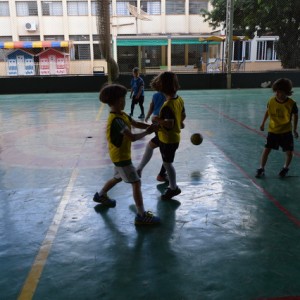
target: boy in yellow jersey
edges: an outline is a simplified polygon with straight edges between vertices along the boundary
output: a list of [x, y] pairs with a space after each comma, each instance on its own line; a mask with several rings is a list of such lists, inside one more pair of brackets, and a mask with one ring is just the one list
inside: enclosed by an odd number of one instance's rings
[[[294, 140], [293, 136], [298, 139], [297, 123], [298, 125], [298, 110], [296, 102], [288, 96], [293, 95], [292, 86], [292, 82], [286, 78], [281, 78], [274, 82], [272, 88], [276, 95], [269, 99], [267, 107], [260, 129], [262, 132], [264, 129], [265, 123], [268, 118], [270, 118], [266, 145], [261, 157], [261, 164], [259, 169], [257, 169], [256, 177], [259, 178], [264, 176], [264, 169], [268, 159], [268, 157], [272, 149], [277, 150], [281, 147], [286, 154], [285, 164], [278, 174], [281, 178], [285, 177], [289, 170], [289, 166], [293, 158], [294, 144]], [[291, 124], [293, 119], [293, 125]]]
[[153, 117], [153, 121], [158, 123], [160, 126], [158, 131], [159, 145], [160, 151], [162, 156], [163, 164], [167, 172], [169, 181], [169, 186], [161, 197], [162, 200], [168, 200], [182, 192], [177, 185], [176, 178], [176, 171], [173, 165], [176, 149], [179, 148], [181, 128], [183, 128], [183, 122], [186, 117], [184, 103], [183, 99], [177, 94], [179, 87], [178, 79], [175, 73], [171, 72], [162, 72], [151, 81], [151, 87], [155, 90], [161, 92], [165, 95], [166, 99], [161, 108], [158, 117]]
[[[93, 200], [108, 207], [113, 207], [116, 205], [116, 201], [109, 198], [107, 192], [117, 184], [122, 181], [132, 184], [133, 196], [136, 205], [137, 213], [135, 220], [135, 225], [152, 225], [160, 223], [160, 219], [152, 214], [150, 211], [145, 211], [143, 202], [143, 198], [141, 190], [141, 180], [131, 160], [131, 143], [140, 139], [156, 130], [155, 125], [150, 125], [135, 121], [123, 111], [125, 106], [125, 99], [127, 90], [124, 86], [117, 84], [110, 84], [101, 89], [99, 98], [101, 102], [109, 105], [110, 111], [107, 123], [106, 136], [108, 144], [109, 154], [115, 169], [113, 178], [107, 181], [106, 183], [99, 192], [95, 193]], [[142, 129], [146, 129], [145, 131], [135, 134], [131, 132], [131, 126]]]

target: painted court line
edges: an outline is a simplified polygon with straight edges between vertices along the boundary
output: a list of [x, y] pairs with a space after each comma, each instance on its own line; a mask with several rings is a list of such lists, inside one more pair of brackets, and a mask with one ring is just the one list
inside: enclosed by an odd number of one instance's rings
[[[70, 177], [68, 185], [64, 192], [63, 196], [60, 202], [51, 224], [46, 235], [44, 240], [34, 261], [30, 271], [26, 279], [18, 298], [18, 300], [27, 300], [32, 299], [37, 287], [39, 280], [41, 276], [48, 257], [52, 247], [61, 222], [64, 214], [65, 209], [68, 203], [76, 181], [79, 171], [76, 165]], [[104, 107], [102, 102], [96, 117], [96, 121], [99, 121]], [[77, 162], [78, 163], [80, 156]]]
[[290, 221], [294, 223], [297, 227], [300, 227], [300, 220], [298, 219], [290, 212], [283, 206], [282, 206], [278, 200], [274, 197], [266, 190], [255, 182], [255, 180], [244, 171], [240, 165], [239, 165], [228, 156], [227, 155], [221, 148], [217, 146], [214, 142], [210, 141], [225, 157], [228, 161], [238, 169], [244, 176], [246, 178], [251, 181], [252, 184], [262, 193], [268, 198], [268, 200], [272, 202], [281, 212], [287, 216]]
[[[222, 116], [232, 122], [238, 124], [238, 125], [247, 129], [250, 131], [254, 132], [259, 135], [265, 138], [266, 138], [266, 135], [262, 133], [262, 132], [252, 128], [245, 124], [225, 114], [224, 113], [217, 110], [205, 104], [202, 105], [207, 109], [216, 113]], [[300, 153], [296, 151], [294, 151], [294, 155], [298, 157], [300, 157]]]

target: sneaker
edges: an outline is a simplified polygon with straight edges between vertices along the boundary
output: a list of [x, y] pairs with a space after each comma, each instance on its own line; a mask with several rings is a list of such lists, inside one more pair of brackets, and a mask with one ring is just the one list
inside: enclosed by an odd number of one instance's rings
[[111, 199], [105, 194], [104, 193], [101, 197], [98, 192], [94, 194], [93, 201], [99, 203], [100, 203], [104, 206], [109, 207], [115, 207], [116, 205], [116, 201]]
[[173, 198], [175, 196], [181, 193], [181, 191], [179, 187], [178, 187], [174, 190], [173, 190], [169, 188], [167, 188], [165, 192], [161, 197], [162, 200], [169, 200]]
[[142, 114], [137, 118], [141, 119], [145, 118], [144, 114]]
[[259, 170], [258, 168], [255, 176], [256, 178], [260, 178], [264, 176], [264, 168], [259, 168]]
[[155, 225], [160, 223], [160, 218], [153, 215], [154, 214], [150, 211], [146, 211], [148, 212], [144, 212], [144, 214], [142, 216], [138, 214], [136, 215], [135, 220], [135, 225]]
[[169, 181], [168, 176], [167, 174], [162, 175], [158, 174], [156, 180], [162, 182], [168, 182]]
[[289, 170], [288, 168], [284, 167], [280, 170], [280, 171], [278, 175], [283, 178], [286, 176]]

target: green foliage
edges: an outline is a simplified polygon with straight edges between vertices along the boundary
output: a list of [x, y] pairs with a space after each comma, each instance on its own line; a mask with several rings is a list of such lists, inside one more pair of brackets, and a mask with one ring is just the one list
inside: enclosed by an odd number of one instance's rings
[[[258, 35], [279, 35], [279, 40], [277, 44], [277, 53], [282, 62], [282, 66], [285, 68], [300, 68], [300, 0], [232, 0], [234, 3], [234, 8], [233, 29], [235, 34], [246, 35], [253, 37], [255, 33]], [[223, 24], [225, 27], [226, 15], [226, 0], [211, 0], [211, 3], [214, 8], [211, 12], [205, 11], [203, 15], [206, 21], [214, 28]]]

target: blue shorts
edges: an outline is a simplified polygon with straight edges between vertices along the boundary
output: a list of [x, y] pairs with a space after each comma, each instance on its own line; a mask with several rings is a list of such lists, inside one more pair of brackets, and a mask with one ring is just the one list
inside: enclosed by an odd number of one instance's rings
[[269, 148], [271, 149], [278, 150], [280, 146], [284, 152], [289, 151], [293, 151], [294, 149], [294, 141], [293, 137], [292, 132], [283, 133], [281, 134], [277, 134], [269, 132], [267, 138], [266, 145], [265, 143], [265, 148]]

